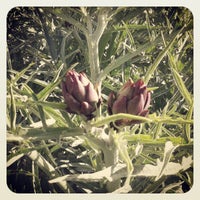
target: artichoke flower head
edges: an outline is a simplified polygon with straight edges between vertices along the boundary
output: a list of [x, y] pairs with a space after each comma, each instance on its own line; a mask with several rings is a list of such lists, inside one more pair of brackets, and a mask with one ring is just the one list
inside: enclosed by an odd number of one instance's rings
[[[108, 110], [109, 114], [126, 113], [141, 116], [147, 116], [149, 111], [148, 110], [149, 104], [150, 106], [151, 95], [150, 91], [147, 90], [147, 87], [141, 79], [134, 83], [130, 78], [117, 93], [111, 92], [108, 99]], [[120, 126], [121, 125], [131, 125], [136, 123], [140, 123], [140, 121], [132, 120], [122, 119], [115, 121], [116, 125]]]
[[67, 104], [67, 109], [66, 109], [69, 113], [80, 114], [84, 115], [88, 118], [92, 118], [92, 114], [96, 109], [97, 104], [99, 100], [99, 97], [96, 90], [95, 90], [93, 85], [87, 77], [85, 73], [81, 72], [82, 73], [78, 73], [74, 70], [70, 70], [66, 73], [65, 77], [65, 81], [61, 82], [62, 92], [63, 96], [66, 104]]

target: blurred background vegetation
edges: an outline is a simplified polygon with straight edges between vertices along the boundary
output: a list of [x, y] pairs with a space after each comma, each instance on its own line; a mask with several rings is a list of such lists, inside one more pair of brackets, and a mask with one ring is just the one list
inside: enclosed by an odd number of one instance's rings
[[[100, 68], [104, 75], [102, 85], [102, 117], [107, 116], [107, 110], [106, 101], [111, 91], [118, 91], [121, 87], [130, 77], [135, 81], [140, 78], [147, 80], [147, 75], [152, 65], [156, 68], [147, 82], [149, 88], [156, 88], [152, 93], [150, 113], [159, 116], [169, 116], [173, 119], [192, 119], [193, 106], [189, 96], [193, 94], [193, 15], [186, 7], [122, 7], [102, 8], [90, 7], [82, 9], [77, 7], [46, 7], [42, 8], [32, 7], [16, 7], [9, 12], [7, 18], [7, 130], [8, 134], [7, 151], [8, 164], [7, 177], [8, 187], [13, 191], [19, 193], [47, 193], [51, 192], [88, 193], [107, 192], [103, 181], [95, 183], [69, 181], [66, 188], [61, 184], [51, 184], [47, 182], [54, 176], [58, 177], [67, 174], [91, 173], [97, 171], [99, 159], [91, 145], [79, 138], [82, 133], [75, 133], [75, 128], [80, 127], [82, 120], [80, 116], [65, 113], [65, 106], [61, 92], [60, 83], [67, 70], [74, 68], [79, 72], [85, 71], [89, 78], [91, 74], [87, 40], [83, 30], [88, 26], [86, 17], [90, 16], [93, 30], [97, 27], [100, 10], [109, 9], [110, 18], [100, 39], [98, 48]], [[158, 158], [163, 158], [164, 144], [169, 140], [178, 146], [170, 160], [181, 164], [183, 156], [188, 157], [193, 155], [193, 126], [186, 123], [178, 124], [156, 123], [150, 124], [137, 125], [128, 130], [135, 135], [141, 135], [140, 139], [130, 139], [128, 143], [130, 156], [134, 165], [156, 164]], [[133, 193], [163, 192], [176, 193], [189, 191], [193, 183], [193, 168], [189, 167], [188, 169], [172, 176], [164, 176], [156, 181], [151, 177], [135, 177], [131, 184]], [[31, 154], [35, 150], [41, 155], [44, 162], [48, 162], [50, 172], [41, 167]], [[137, 146], [139, 140], [143, 146], [142, 154], [137, 157], [130, 151]], [[171, 44], [169, 48], [165, 51], [167, 44]], [[61, 137], [64, 130], [69, 130]], [[130, 59], [125, 58], [130, 54]], [[83, 12], [87, 10], [87, 15]]]

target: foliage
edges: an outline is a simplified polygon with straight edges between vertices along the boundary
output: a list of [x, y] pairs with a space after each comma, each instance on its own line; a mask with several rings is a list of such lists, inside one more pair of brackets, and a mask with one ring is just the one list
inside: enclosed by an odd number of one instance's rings
[[[98, 8], [94, 7], [80, 8], [76, 7], [50, 8], [16, 7], [9, 12], [7, 18], [7, 151], [7, 185], [13, 191], [19, 193], [102, 193], [110, 192], [121, 193], [181, 193], [189, 191], [193, 184], [193, 15], [188, 9], [181, 7], [129, 7], [112, 7]], [[94, 113], [95, 117], [90, 120], [80, 115], [67, 113], [60, 85], [67, 71], [72, 69], [85, 73], [95, 87], [101, 99], [101, 104]], [[122, 113], [108, 115], [107, 101], [110, 92], [117, 92], [130, 78], [135, 82], [139, 79], [143, 79], [152, 95], [149, 115], [145, 117]], [[115, 121], [121, 119], [138, 120], [143, 123], [113, 129], [112, 125]]]

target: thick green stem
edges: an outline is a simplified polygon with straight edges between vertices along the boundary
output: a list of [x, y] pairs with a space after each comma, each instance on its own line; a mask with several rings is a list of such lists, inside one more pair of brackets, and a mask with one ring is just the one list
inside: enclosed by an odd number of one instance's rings
[[[103, 150], [105, 166], [108, 167], [112, 166], [118, 163], [119, 159], [119, 152], [117, 146], [115, 144], [113, 136], [110, 133], [109, 137], [109, 141], [106, 141], [106, 143], [105, 148], [101, 149]], [[120, 188], [120, 185], [121, 179], [116, 180], [111, 182], [107, 182], [106, 189], [107, 187], [108, 192], [112, 192]]]
[[98, 77], [100, 72], [99, 57], [98, 45], [98, 41], [95, 41], [94, 38], [96, 38], [92, 35], [89, 35], [87, 39], [88, 47], [89, 60], [90, 66], [91, 78], [93, 83], [96, 84], [97, 77]]
[[[98, 14], [98, 20], [95, 28], [93, 22], [92, 24], [91, 18], [88, 14], [84, 8], [82, 8], [83, 12], [85, 15], [87, 19], [87, 29], [88, 31], [86, 35], [88, 48], [89, 60], [90, 69], [91, 75], [91, 80], [98, 92], [99, 96], [101, 96], [101, 84], [102, 80], [98, 78], [100, 75], [100, 71], [101, 71], [100, 67], [99, 58], [99, 42], [109, 20], [108, 14], [110, 10], [109, 8], [100, 8]], [[118, 163], [118, 150], [114, 142], [114, 138], [110, 135], [108, 141], [104, 141], [105, 143], [105, 148], [102, 149], [104, 155], [104, 159], [106, 167], [109, 167]], [[120, 187], [120, 183], [121, 179], [116, 181], [110, 182], [107, 183], [107, 191], [112, 192]], [[100, 116], [100, 112], [99, 115], [97, 116]]]
[[[85, 33], [86, 38], [87, 40], [88, 52], [89, 64], [90, 66], [91, 80], [94, 85], [96, 90], [97, 90], [99, 97], [101, 97], [101, 88], [102, 80], [98, 78], [100, 76], [100, 72], [99, 55], [99, 42], [104, 31], [106, 27], [109, 20], [108, 19], [109, 8], [101, 8], [98, 13], [98, 19], [96, 27], [96, 30], [93, 23], [91, 17], [83, 7], [82, 10], [87, 20], [87, 30]], [[101, 116], [101, 107], [99, 107], [99, 108], [97, 111], [97, 116]]]
[[[119, 160], [119, 150], [117, 145], [116, 144], [115, 139], [113, 136], [113, 132], [110, 132], [108, 136], [106, 133], [105, 133], [103, 128], [99, 128], [93, 127], [91, 130], [91, 135], [89, 131], [86, 136], [86, 137], [89, 141], [90, 145], [94, 147], [96, 146], [97, 149], [100, 149], [103, 153], [104, 166], [107, 168], [112, 167], [117, 164], [118, 164]], [[112, 181], [108, 181], [106, 187], [108, 192], [112, 192], [120, 188], [120, 185], [121, 179], [117, 179], [119, 180]], [[116, 173], [112, 171], [111, 174], [112, 174]]]
[[88, 31], [86, 34], [87, 43], [88, 47], [89, 61], [91, 75], [91, 79], [93, 83], [98, 91], [99, 95], [101, 94], [101, 80], [97, 82], [98, 78], [100, 74], [99, 54], [99, 42], [104, 31], [106, 27], [109, 20], [108, 15], [109, 9], [107, 8], [101, 8], [99, 11], [98, 15], [98, 19], [97, 24], [95, 31], [93, 31], [94, 29], [91, 19], [89, 15], [85, 13], [87, 18], [87, 25]]

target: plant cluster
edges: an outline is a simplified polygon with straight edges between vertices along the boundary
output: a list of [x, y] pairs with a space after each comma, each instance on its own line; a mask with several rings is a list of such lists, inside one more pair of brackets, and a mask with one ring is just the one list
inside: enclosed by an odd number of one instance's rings
[[193, 184], [193, 15], [188, 9], [181, 7], [74, 7], [16, 7], [9, 12], [7, 18], [7, 186], [16, 193], [105, 193], [109, 192], [118, 193], [181, 193], [189, 191]]

